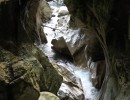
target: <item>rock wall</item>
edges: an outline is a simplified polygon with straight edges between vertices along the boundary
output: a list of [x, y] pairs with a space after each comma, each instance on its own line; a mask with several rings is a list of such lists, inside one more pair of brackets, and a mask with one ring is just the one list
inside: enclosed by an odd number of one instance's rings
[[[13, 0], [7, 0], [9, 1], [4, 1], [0, 3], [0, 24], [0, 33], [1, 31], [0, 37], [0, 41], [8, 40], [9, 41], [13, 41], [14, 43], [23, 41], [26, 42], [32, 42], [36, 41], [37, 42], [46, 43], [47, 41], [45, 36], [41, 28], [42, 22], [43, 17], [44, 19], [44, 20], [49, 18], [51, 16], [51, 12], [49, 7], [46, 1], [44, 0], [17, 0], [11, 1]], [[25, 38], [22, 38], [23, 37]]]
[[0, 0], [0, 100], [38, 100], [39, 96], [40, 96], [40, 92], [47, 91], [52, 93], [57, 94], [59, 88], [63, 80], [62, 78], [57, 72], [54, 67], [50, 64], [48, 59], [34, 44], [34, 42], [38, 43], [38, 44], [47, 42], [46, 38], [43, 32], [42, 31], [41, 25], [43, 20], [45, 21], [46, 20], [51, 16], [51, 12], [49, 7], [45, 0]]
[[[115, 100], [113, 99], [120, 100], [129, 100], [128, 91], [129, 93], [130, 87], [128, 90], [130, 79], [129, 81], [130, 76], [129, 73], [130, 69], [129, 68], [129, 64], [128, 60], [130, 60], [130, 53], [128, 52], [130, 49], [130, 41], [128, 38], [128, 26], [129, 10], [129, 6], [130, 4], [128, 0], [123, 0], [125, 1], [119, 0], [102, 0], [98, 1], [94, 0], [93, 1], [89, 0], [64, 0], [64, 1], [68, 8], [71, 15], [70, 26], [73, 27], [79, 27], [86, 31], [84, 31], [88, 37], [88, 41], [86, 43], [86, 55], [88, 63], [88, 67], [93, 62], [97, 62], [97, 63], [101, 60], [105, 60], [106, 64], [106, 69], [103, 71], [106, 72], [104, 83], [102, 80], [103, 85], [101, 85], [100, 93], [99, 98], [101, 100]], [[125, 96], [123, 93], [125, 93], [126, 92]], [[97, 82], [100, 83], [100, 81]], [[124, 98], [126, 99], [121, 99]]]
[[[29, 44], [25, 44], [23, 45], [17, 49], [18, 51], [17, 55], [11, 52], [0, 47], [0, 85], [3, 86], [5, 86], [0, 88], [0, 99], [3, 100], [9, 100], [9, 98], [12, 98], [12, 100], [24, 100], [22, 99], [29, 100], [37, 100], [41, 91], [47, 91], [57, 94], [57, 93], [62, 81], [62, 78], [57, 72], [54, 68], [49, 62], [48, 58], [35, 46]], [[7, 99], [4, 98], [7, 97]]]
[[25, 29], [29, 37], [30, 35], [31, 37], [31, 39], [39, 44], [40, 43], [45, 43], [47, 42], [44, 32], [43, 34], [43, 30], [41, 26], [42, 26], [42, 22], [44, 19], [44, 21], [50, 18], [51, 16], [51, 11], [49, 6], [45, 0], [30, 0], [27, 4], [25, 8], [25, 9], [24, 13], [22, 17], [23, 17], [22, 22]]

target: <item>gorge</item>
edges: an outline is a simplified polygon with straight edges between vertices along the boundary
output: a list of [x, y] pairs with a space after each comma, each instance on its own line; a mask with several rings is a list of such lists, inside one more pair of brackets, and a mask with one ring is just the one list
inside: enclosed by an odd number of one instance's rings
[[130, 100], [130, 51], [130, 39], [129, 41], [130, 33], [130, 4], [129, 0], [59, 0], [0, 0], [0, 100]]

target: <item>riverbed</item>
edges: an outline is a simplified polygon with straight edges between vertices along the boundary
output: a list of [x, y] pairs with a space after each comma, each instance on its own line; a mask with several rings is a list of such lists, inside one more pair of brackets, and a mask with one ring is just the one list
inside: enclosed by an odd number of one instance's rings
[[[84, 68], [81, 66], [77, 66], [72, 62], [66, 58], [62, 57], [62, 55], [60, 56], [56, 56], [56, 54], [53, 49], [51, 49], [52, 44], [51, 43], [52, 39], [55, 39], [62, 36], [63, 37], [67, 40], [72, 39], [69, 36], [69, 34], [76, 34], [79, 30], [78, 28], [76, 29], [69, 28], [69, 25], [70, 15], [68, 11], [66, 6], [62, 3], [64, 2], [58, 2], [60, 3], [53, 1], [48, 2], [52, 10], [52, 18], [50, 20], [45, 23], [43, 23], [44, 29], [43, 29], [45, 34], [47, 38], [48, 43], [46, 44], [42, 44], [40, 47], [43, 51], [48, 57], [50, 61], [51, 62], [55, 62], [64, 66], [64, 65], [70, 68], [81, 80], [85, 97], [85, 100], [96, 100], [97, 94], [98, 96], [98, 91], [96, 89], [92, 84], [89, 77], [90, 77], [90, 72], [86, 69], [88, 68]], [[62, 16], [59, 16], [60, 10], [62, 14]], [[63, 12], [64, 10], [64, 14]]]

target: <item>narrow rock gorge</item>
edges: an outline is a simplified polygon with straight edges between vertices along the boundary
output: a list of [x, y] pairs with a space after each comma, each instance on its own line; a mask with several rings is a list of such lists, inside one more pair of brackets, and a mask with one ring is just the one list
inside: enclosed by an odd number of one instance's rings
[[[129, 72], [129, 49], [130, 51], [129, 44], [130, 40], [129, 39], [129, 12], [130, 2], [127, 0], [121, 1], [123, 0], [102, 0], [98, 1], [94, 0], [93, 1], [89, 0], [80, 0], [82, 1], [76, 0], [64, 0], [68, 8], [70, 13], [71, 13], [70, 26], [75, 27], [79, 27], [86, 33], [88, 37], [90, 37], [86, 43], [86, 47], [85, 51], [89, 65], [86, 67], [89, 67], [92, 74], [96, 71], [96, 75], [92, 76], [92, 81], [94, 84], [100, 91], [99, 95], [97, 99], [102, 100], [128, 100], [130, 99], [129, 92], [130, 91], [129, 86], [129, 77], [130, 79]], [[93, 66], [93, 62], [95, 63], [94, 68]]]
[[0, 0], [0, 100], [130, 100], [130, 32], [130, 4], [129, 0], [61, 0]]

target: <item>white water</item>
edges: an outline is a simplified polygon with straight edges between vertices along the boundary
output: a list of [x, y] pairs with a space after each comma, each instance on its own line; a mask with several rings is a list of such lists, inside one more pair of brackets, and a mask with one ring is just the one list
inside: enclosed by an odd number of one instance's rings
[[[54, 56], [55, 54], [51, 48], [52, 45], [51, 42], [52, 39], [57, 38], [61, 36], [63, 36], [66, 40], [70, 40], [68, 33], [72, 33], [72, 34], [76, 32], [77, 33], [79, 29], [71, 29], [67, 28], [69, 27], [69, 22], [70, 16], [69, 14], [64, 16], [58, 17], [58, 12], [59, 14], [60, 10], [67, 10], [66, 6], [61, 6], [61, 4], [58, 5], [56, 2], [51, 1], [50, 3], [49, 1], [49, 4], [52, 10], [52, 15], [55, 17], [52, 17], [50, 21], [46, 23], [42, 23], [44, 24], [42, 25], [49, 26], [49, 27], [44, 27], [44, 32], [46, 35], [48, 42], [47, 44], [43, 45], [41, 45], [43, 52], [47, 55], [50, 60], [51, 61], [55, 61], [59, 64], [66, 65], [72, 69], [73, 69], [74, 73], [80, 78], [81, 78], [81, 80], [85, 96], [85, 100], [96, 100], [96, 97], [98, 94], [97, 90], [93, 87], [91, 82], [89, 78], [90, 72], [85, 69], [82, 68], [82, 66], [78, 67], [77, 67], [72, 63], [66, 60], [67, 59], [60, 58], [54, 59]], [[52, 29], [52, 28], [56, 28], [56, 30]], [[49, 28], [50, 26], [51, 28]]]

